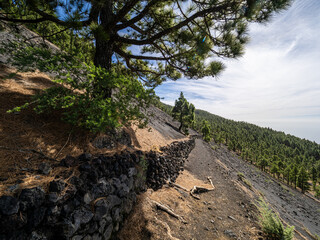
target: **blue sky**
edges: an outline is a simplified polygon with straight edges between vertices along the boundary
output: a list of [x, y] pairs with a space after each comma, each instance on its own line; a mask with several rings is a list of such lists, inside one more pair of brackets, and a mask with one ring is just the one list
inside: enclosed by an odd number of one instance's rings
[[181, 79], [175, 82], [166, 82], [156, 89], [157, 94], [164, 98], [163, 102], [173, 105], [174, 100], [178, 98], [180, 91], [183, 91], [186, 98], [198, 108], [231, 119], [253, 123], [261, 126], [268, 127], [320, 143], [320, 5], [320, 0], [296, 0], [289, 9], [275, 15], [268, 24], [251, 24], [249, 33], [251, 40], [247, 46], [245, 55], [237, 60], [225, 60], [227, 68], [217, 79], [209, 77], [199, 80], [193, 80]]

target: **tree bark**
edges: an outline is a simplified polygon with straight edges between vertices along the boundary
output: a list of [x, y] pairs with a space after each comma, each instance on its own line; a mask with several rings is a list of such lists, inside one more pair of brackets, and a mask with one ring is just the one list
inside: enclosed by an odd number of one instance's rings
[[[95, 53], [94, 60], [94, 65], [104, 68], [108, 71], [110, 71], [112, 64], [113, 46], [113, 42], [110, 38], [112, 33], [112, 29], [110, 25], [113, 19], [113, 14], [112, 10], [113, 0], [107, 0], [101, 8], [99, 12], [98, 19], [99, 24], [101, 29], [98, 29], [94, 35], [96, 43]], [[107, 98], [111, 97], [112, 92], [112, 88], [105, 88], [99, 90], [101, 91], [97, 93], [100, 94], [103, 92], [103, 96]], [[95, 83], [95, 84], [98, 90], [99, 88], [99, 82]]]
[[100, 34], [95, 34], [96, 46], [95, 54], [94, 58], [94, 62], [95, 66], [99, 66], [109, 71], [111, 69], [111, 65], [113, 52], [113, 43], [109, 40], [104, 39], [102, 35], [101, 37]]

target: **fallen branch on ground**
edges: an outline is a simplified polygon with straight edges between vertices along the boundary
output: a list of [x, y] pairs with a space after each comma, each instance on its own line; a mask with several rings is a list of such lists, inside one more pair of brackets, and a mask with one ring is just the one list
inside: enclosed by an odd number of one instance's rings
[[208, 177], [208, 181], [209, 179], [211, 186], [212, 184], [212, 188], [211, 189], [203, 187], [195, 186], [190, 190], [190, 195], [195, 198], [199, 200], [200, 200], [200, 197], [199, 197], [194, 194], [205, 193], [203, 192], [213, 191], [215, 188], [210, 177]]
[[177, 184], [170, 181], [168, 182], [169, 186], [175, 186], [173, 187], [178, 188], [190, 193], [190, 195], [194, 198], [198, 200], [200, 200], [200, 197], [195, 194], [205, 193], [203, 192], [213, 191], [215, 188], [212, 181], [211, 177], [207, 177], [212, 187], [213, 188], [207, 188], [203, 187], [195, 186], [190, 190], [188, 190], [182, 186]]
[[54, 157], [55, 161], [56, 160], [58, 156], [61, 152], [66, 146], [69, 141], [72, 131], [70, 131], [69, 135], [66, 142], [62, 148], [60, 150]]
[[184, 224], [188, 223], [181, 217], [183, 216], [180, 216], [175, 213], [167, 207], [162, 204], [159, 203], [155, 201], [151, 201], [156, 205], [156, 207], [159, 209], [166, 212], [173, 217], [177, 218], [178, 219], [184, 223]]
[[190, 195], [194, 198], [198, 200], [200, 200], [200, 197], [195, 195], [191, 192], [190, 191]]
[[170, 183], [168, 184], [183, 190], [187, 192], [188, 192], [190, 191], [180, 185], [177, 184], [170, 181], [167, 183]]
[[46, 159], [54, 161], [56, 161], [56, 160], [52, 158], [47, 156], [41, 152], [38, 151], [34, 149], [19, 149], [11, 148], [3, 146], [0, 146], [0, 149], [8, 150], [13, 151], [26, 152], [35, 153]]
[[212, 186], [212, 190], [216, 189], [215, 188], [212, 181], [211, 177], [207, 176], [209, 177], [207, 177]]

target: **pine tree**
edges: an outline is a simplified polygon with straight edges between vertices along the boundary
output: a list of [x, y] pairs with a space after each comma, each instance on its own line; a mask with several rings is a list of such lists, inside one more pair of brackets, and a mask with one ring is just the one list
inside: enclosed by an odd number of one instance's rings
[[182, 131], [188, 134], [188, 127], [192, 126], [194, 124], [195, 118], [195, 109], [194, 105], [188, 102], [184, 96], [182, 92], [181, 91], [179, 99], [175, 101], [175, 105], [172, 110], [172, 115], [175, 119], [179, 121], [180, 123], [179, 131]]
[[315, 167], [316, 166], [312, 166], [311, 173], [312, 177], [312, 181], [315, 182], [317, 182], [317, 174], [318, 176], [317, 171]]
[[202, 125], [204, 126], [202, 127], [201, 131], [203, 135], [203, 137], [206, 142], [210, 142], [211, 140], [211, 129], [208, 122], [207, 121], [203, 121]]
[[268, 167], [268, 162], [266, 158], [264, 157], [262, 157], [258, 163], [258, 164], [263, 172], [264, 170], [265, 172], [267, 165]]
[[298, 187], [302, 188], [301, 189], [302, 194], [303, 193], [308, 190], [310, 189], [310, 187], [308, 183], [309, 178], [308, 175], [308, 174], [303, 166], [301, 166], [299, 170], [297, 181], [298, 183]]
[[[251, 0], [214, 0], [206, 1], [190, 0], [187, 5], [185, 0], [93, 0], [84, 1], [80, 0], [69, 1], [55, 0], [8, 0], [1, 3], [0, 7], [1, 11], [0, 20], [13, 22], [28, 23], [43, 23], [52, 22], [65, 28], [74, 30], [89, 29], [90, 35], [94, 40], [95, 46], [94, 61], [95, 65], [110, 70], [114, 61], [120, 61], [128, 68], [143, 80], [152, 85], [157, 85], [167, 78], [176, 80], [183, 75], [189, 78], [201, 78], [207, 76], [216, 76], [224, 68], [222, 63], [214, 57], [236, 58], [243, 54], [244, 45], [248, 42], [248, 22], [266, 22], [276, 12], [286, 8], [292, 0], [271, 1]], [[130, 47], [138, 49], [135, 53], [130, 52]]]
[[290, 173], [290, 178], [292, 181], [293, 184], [294, 182], [294, 186], [296, 189], [297, 183], [298, 169], [296, 164], [295, 163]]
[[288, 186], [289, 185], [290, 179], [290, 174], [291, 166], [287, 166], [284, 171], [283, 173], [284, 177], [284, 179], [288, 180], [287, 181]]
[[279, 174], [279, 169], [277, 165], [276, 164], [272, 164], [271, 169], [272, 170], [270, 170], [273, 175], [275, 176]]

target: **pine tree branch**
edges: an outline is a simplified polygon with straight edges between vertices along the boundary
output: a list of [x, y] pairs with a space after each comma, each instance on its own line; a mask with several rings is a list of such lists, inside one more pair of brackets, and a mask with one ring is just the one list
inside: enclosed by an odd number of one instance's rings
[[194, 14], [187, 19], [172, 27], [166, 29], [162, 31], [147, 39], [142, 40], [130, 39], [122, 37], [118, 35], [114, 36], [116, 41], [128, 44], [137, 45], [143, 45], [150, 44], [164, 36], [187, 25], [187, 24], [191, 22], [197, 18], [202, 17], [210, 13], [214, 12], [218, 12], [228, 8], [230, 5], [230, 3], [227, 3], [216, 7], [212, 7], [198, 12]]
[[128, 54], [121, 50], [120, 48], [116, 47], [114, 49], [116, 53], [117, 53], [122, 56], [124, 56], [131, 59], [132, 58], [134, 59], [147, 60], [164, 61], [169, 59], [171, 58], [156, 57], [148, 56], [136, 55]]
[[143, 10], [142, 10], [140, 14], [134, 17], [128, 21], [124, 23], [117, 25], [116, 24], [115, 30], [118, 31], [122, 29], [126, 28], [139, 21], [146, 15], [148, 14], [150, 8], [156, 4], [157, 3], [162, 1], [160, 0], [152, 0], [151, 2], [147, 4]]
[[122, 9], [119, 10], [119, 11], [113, 20], [110, 24], [112, 26], [114, 25], [123, 19], [132, 9], [140, 0], [131, 0], [125, 4]]
[[126, 53], [117, 46], [114, 46], [114, 51], [120, 55], [129, 58], [144, 60], [149, 60], [162, 61], [166, 61], [171, 59], [185, 54], [186, 53], [181, 53], [169, 56], [170, 57], [167, 57], [163, 55], [163, 57], [156, 57], [148, 56], [138, 55], [134, 55]]
[[39, 23], [45, 21], [47, 21], [47, 19], [46, 19], [42, 17], [43, 18], [31, 19], [17, 19], [6, 17], [4, 17], [1, 13], [0, 15], [0, 20], [9, 22], [20, 23]]
[[24, 42], [30, 41], [31, 39], [38, 38], [46, 38], [46, 39], [50, 37], [54, 36], [60, 33], [67, 31], [69, 28], [69, 27], [65, 28], [64, 29], [49, 35], [43, 36], [39, 36], [41, 35], [34, 36], [30, 38], [25, 39]]

